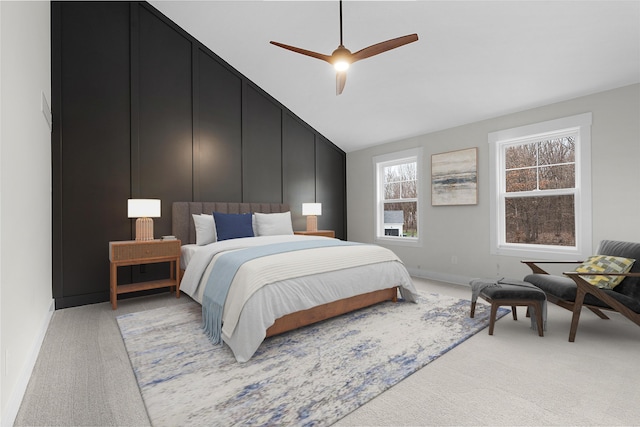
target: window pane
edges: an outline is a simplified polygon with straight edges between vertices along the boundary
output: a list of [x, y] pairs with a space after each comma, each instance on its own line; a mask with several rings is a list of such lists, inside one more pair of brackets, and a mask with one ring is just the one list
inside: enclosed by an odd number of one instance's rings
[[571, 188], [575, 188], [575, 167], [574, 163], [569, 165], [565, 165], [544, 167], [540, 168], [540, 189], [543, 190], [552, 189]]
[[506, 148], [505, 153], [505, 168], [508, 169], [537, 166], [536, 147], [537, 143], [529, 143]]
[[399, 199], [400, 197], [400, 183], [393, 183], [389, 184], [385, 184], [384, 189], [385, 189], [385, 193], [384, 198], [387, 199]]
[[542, 141], [539, 145], [539, 165], [549, 165], [565, 163], [571, 163], [575, 162], [575, 137], [571, 136]]
[[519, 169], [506, 172], [506, 192], [532, 191], [537, 189], [537, 184], [536, 169]]
[[384, 235], [389, 236], [412, 237], [417, 237], [417, 202], [402, 202], [398, 203], [384, 203]]
[[417, 179], [416, 162], [409, 162], [397, 165], [384, 167], [384, 192], [385, 190], [384, 199], [394, 199], [417, 198]]
[[416, 180], [417, 178], [417, 167], [416, 162], [409, 162], [411, 163], [406, 163], [402, 165], [401, 166], [401, 172], [403, 179], [408, 180]]
[[401, 182], [401, 190], [402, 191], [401, 196], [403, 198], [417, 198], [417, 183], [415, 180], [412, 181]]
[[575, 246], [575, 212], [573, 195], [564, 195], [562, 196], [532, 197], [510, 197], [505, 199], [505, 211], [506, 243], [517, 243], [564, 246]]
[[397, 182], [398, 181], [402, 179], [402, 174], [401, 165], [396, 165], [394, 166], [388, 166], [384, 168], [385, 183]]

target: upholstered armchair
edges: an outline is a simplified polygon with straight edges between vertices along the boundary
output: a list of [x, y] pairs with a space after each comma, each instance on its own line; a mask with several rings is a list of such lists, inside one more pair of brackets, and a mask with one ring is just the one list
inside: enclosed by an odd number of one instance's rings
[[[574, 342], [582, 307], [586, 307], [602, 319], [609, 319], [601, 310], [614, 310], [640, 326], [640, 243], [607, 240], [603, 240], [598, 247], [596, 255], [604, 255], [635, 260], [628, 272], [611, 272], [607, 269], [596, 275], [593, 270], [589, 272], [572, 271], [563, 273], [565, 277], [552, 275], [548, 273], [537, 264], [546, 263], [569, 263], [565, 261], [521, 261], [531, 268], [532, 274], [527, 275], [524, 280], [542, 289], [547, 294], [547, 300], [573, 312], [569, 338], [569, 342]], [[612, 280], [620, 277], [624, 278], [618, 284], [609, 289], [591, 284], [595, 276], [602, 278], [605, 276]], [[571, 261], [581, 265], [582, 261]]]

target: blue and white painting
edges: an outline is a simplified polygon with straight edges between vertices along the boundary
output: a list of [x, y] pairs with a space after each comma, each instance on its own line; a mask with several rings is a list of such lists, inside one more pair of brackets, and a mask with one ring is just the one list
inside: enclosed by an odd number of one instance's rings
[[477, 147], [466, 149], [432, 155], [432, 206], [458, 205], [472, 205], [477, 204]]

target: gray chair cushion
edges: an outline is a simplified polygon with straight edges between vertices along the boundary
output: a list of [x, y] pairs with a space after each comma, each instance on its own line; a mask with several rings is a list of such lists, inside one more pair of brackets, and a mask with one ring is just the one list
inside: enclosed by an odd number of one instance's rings
[[[544, 274], [530, 274], [524, 278], [524, 281], [531, 283], [541, 289], [548, 294], [552, 295], [560, 299], [571, 302], [575, 301], [577, 287], [574, 281], [570, 278]], [[600, 289], [617, 300], [635, 312], [640, 314], [640, 301], [616, 291], [623, 284], [619, 284], [614, 290], [610, 290]], [[606, 308], [610, 308], [609, 306], [590, 294], [586, 294], [584, 304]]]

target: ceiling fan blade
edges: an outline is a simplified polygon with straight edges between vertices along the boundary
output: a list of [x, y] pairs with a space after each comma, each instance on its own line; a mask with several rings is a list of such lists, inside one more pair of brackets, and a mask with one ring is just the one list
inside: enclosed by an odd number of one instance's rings
[[272, 41], [269, 42], [274, 45], [294, 52], [319, 59], [331, 63], [331, 56], [319, 53], [288, 45]]
[[345, 86], [347, 74], [346, 71], [340, 71], [336, 73], [336, 95], [340, 95], [343, 91]]
[[385, 52], [410, 43], [414, 42], [418, 40], [418, 36], [419, 35], [415, 34], [408, 35], [392, 39], [372, 45], [363, 49], [352, 54], [352, 62], [368, 58], [375, 55]]

